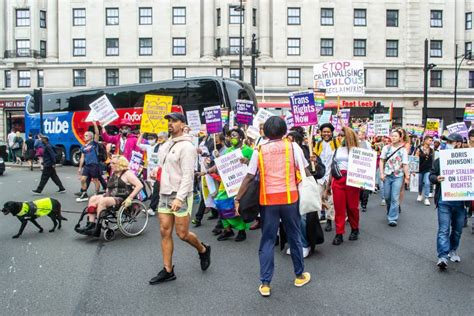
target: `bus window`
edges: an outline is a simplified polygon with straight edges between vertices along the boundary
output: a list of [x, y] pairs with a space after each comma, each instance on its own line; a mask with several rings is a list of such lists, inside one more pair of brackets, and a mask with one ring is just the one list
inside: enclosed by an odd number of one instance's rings
[[249, 100], [253, 101], [255, 106], [254, 109], [256, 109], [257, 105], [256, 97], [252, 89], [248, 84], [244, 83], [240, 83], [236, 81], [230, 80], [223, 80], [223, 84], [228, 98], [229, 103], [232, 109], [235, 109], [235, 103], [237, 99], [245, 100]]
[[220, 93], [219, 94], [220, 90], [217, 85], [215, 81], [211, 80], [190, 80], [188, 83], [188, 100], [187, 105], [199, 105], [203, 107], [223, 104], [223, 99]]
[[61, 111], [61, 106], [64, 101], [65, 103], [65, 101], [61, 95], [62, 94], [53, 94], [43, 99], [43, 112], [47, 113], [48, 112], [56, 112]]
[[144, 98], [146, 94], [154, 95], [173, 96], [173, 105], [181, 105], [186, 104], [187, 96], [187, 85], [185, 81], [172, 81], [156, 84], [150, 84], [139, 86], [134, 87], [130, 91], [130, 103], [131, 107], [143, 107]]
[[106, 95], [109, 100], [115, 109], [116, 108], [126, 108], [130, 107], [130, 95], [128, 91], [121, 91], [123, 92], [118, 92], [106, 93]]

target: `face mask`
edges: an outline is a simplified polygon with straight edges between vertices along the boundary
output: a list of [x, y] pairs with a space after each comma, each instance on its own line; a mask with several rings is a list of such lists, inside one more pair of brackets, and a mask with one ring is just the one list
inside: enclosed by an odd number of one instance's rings
[[128, 135], [128, 131], [122, 131], [122, 136], [125, 137]]
[[451, 149], [454, 149], [454, 145], [452, 144], [447, 143], [445, 149], [449, 149], [447, 150]]
[[224, 143], [226, 147], [231, 147], [231, 143], [230, 142], [226, 140]]
[[239, 140], [235, 138], [232, 138], [230, 142], [231, 142], [232, 146], [234, 146], [234, 147], [238, 145], [239, 144]]
[[222, 144], [217, 144], [216, 146], [217, 150], [221, 150], [222, 148]]
[[156, 144], [156, 140], [152, 139], [153, 140], [148, 140], [148, 143], [153, 146], [154, 145]]

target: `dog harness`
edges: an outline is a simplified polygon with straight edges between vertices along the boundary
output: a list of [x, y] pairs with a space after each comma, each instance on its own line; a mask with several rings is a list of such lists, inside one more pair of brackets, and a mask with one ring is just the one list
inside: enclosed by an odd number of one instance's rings
[[19, 217], [34, 217], [32, 216], [40, 217], [48, 215], [52, 210], [52, 203], [50, 198], [45, 198], [37, 200], [30, 202], [23, 202], [22, 204], [22, 208], [18, 214], [16, 215]]

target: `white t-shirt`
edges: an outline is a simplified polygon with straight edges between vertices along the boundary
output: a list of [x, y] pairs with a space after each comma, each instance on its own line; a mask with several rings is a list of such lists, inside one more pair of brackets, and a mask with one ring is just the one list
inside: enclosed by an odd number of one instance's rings
[[327, 142], [323, 140], [321, 143], [322, 149], [320, 156], [321, 159], [325, 167], [326, 172], [324, 177], [316, 181], [318, 182], [318, 183], [323, 185], [329, 178], [330, 171], [330, 167], [331, 165], [334, 152], [332, 148], [331, 147], [331, 142], [333, 142], [333, 139], [328, 142]]
[[337, 164], [340, 170], [348, 170], [348, 165], [349, 155], [348, 148], [346, 147], [339, 147], [336, 152], [335, 158], [337, 162]]
[[[299, 145], [295, 143], [291, 143], [293, 147], [294, 157], [296, 166], [300, 171], [301, 175], [305, 175], [305, 171], [304, 169], [309, 166], [309, 164], [305, 157], [303, 152]], [[250, 161], [248, 167], [247, 173], [253, 175], [255, 175], [257, 171], [258, 167], [258, 151], [254, 150]]]
[[8, 143], [9, 147], [12, 147], [14, 143], [14, 138], [16, 137], [16, 133], [12, 132], [10, 133], [9, 133], [7, 137], [8, 137]]

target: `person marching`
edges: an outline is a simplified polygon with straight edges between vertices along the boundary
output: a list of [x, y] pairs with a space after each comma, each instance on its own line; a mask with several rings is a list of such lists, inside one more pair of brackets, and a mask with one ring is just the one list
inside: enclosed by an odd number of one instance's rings
[[[367, 211], [367, 206], [369, 197], [371, 190], [361, 189], [360, 192], [360, 201], [361, 209], [362, 213]], [[359, 131], [358, 134], [359, 141], [360, 147], [364, 149], [373, 150], [371, 144], [367, 139], [365, 131]]]
[[80, 148], [81, 153], [81, 157], [79, 162], [78, 175], [80, 175], [81, 187], [81, 194], [76, 200], [76, 202], [81, 202], [86, 201], [90, 198], [87, 193], [88, 184], [87, 183], [87, 179], [90, 178], [92, 182], [94, 182], [96, 190], [96, 194], [98, 194], [100, 187], [99, 177], [101, 177], [101, 172], [99, 164], [98, 153], [98, 148], [99, 136], [97, 126], [94, 121], [94, 126], [97, 131], [95, 134], [90, 131], [86, 131], [84, 134], [85, 144]]
[[429, 177], [433, 164], [434, 151], [431, 147], [433, 140], [433, 136], [424, 136], [423, 144], [418, 147], [415, 152], [415, 156], [419, 157], [419, 181], [418, 192], [419, 194], [417, 200], [419, 202], [423, 201], [424, 196], [424, 205], [429, 206], [430, 204], [429, 198], [430, 188], [431, 183], [430, 182]]
[[25, 161], [29, 162], [31, 172], [32, 170], [33, 172], [33, 165], [35, 156], [35, 152], [34, 145], [35, 141], [33, 138], [32, 132], [28, 134], [28, 139], [25, 141], [24, 146], [24, 150], [23, 148], [24, 153]]
[[197, 249], [200, 259], [201, 270], [205, 271], [209, 268], [211, 261], [211, 247], [202, 243], [194, 233], [189, 231], [190, 217], [192, 209], [193, 199], [194, 167], [196, 160], [196, 150], [192, 142], [192, 136], [184, 134], [184, 127], [186, 126], [184, 114], [178, 113], [169, 113], [164, 118], [168, 120], [168, 130], [171, 137], [167, 142], [160, 146], [159, 155], [159, 165], [161, 169], [160, 195], [158, 208], [161, 239], [161, 246], [164, 268], [148, 282], [153, 285], [176, 279], [172, 262], [173, 248], [172, 232], [174, 227], [178, 237], [192, 246]]
[[116, 135], [109, 135], [105, 129], [106, 128], [102, 128], [101, 135], [104, 142], [114, 144], [116, 149], [116, 154], [123, 155], [129, 162], [133, 151], [139, 151], [137, 144], [137, 136], [132, 133], [132, 122], [127, 119], [122, 119], [120, 122], [120, 133]]
[[56, 164], [56, 154], [54, 150], [50, 144], [48, 136], [42, 135], [41, 134], [41, 138], [43, 145], [44, 150], [43, 155], [43, 166], [41, 178], [40, 182], [37, 188], [31, 192], [36, 195], [40, 195], [43, 189], [47, 183], [50, 177], [54, 182], [58, 187], [58, 193], [65, 193], [66, 191], [63, 185], [56, 172], [55, 166]]

